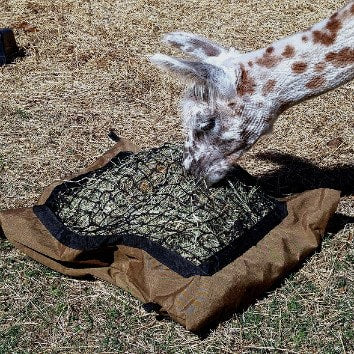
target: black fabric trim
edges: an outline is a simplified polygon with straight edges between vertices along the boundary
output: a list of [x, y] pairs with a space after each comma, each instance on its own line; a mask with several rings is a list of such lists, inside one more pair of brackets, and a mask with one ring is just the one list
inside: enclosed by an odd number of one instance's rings
[[114, 129], [110, 129], [109, 134], [108, 132], [108, 136], [112, 141], [117, 142], [121, 140], [121, 138], [119, 137]]
[[160, 262], [179, 274], [184, 277], [189, 277], [195, 275], [212, 275], [241, 255], [260, 240], [273, 228], [280, 223], [287, 214], [286, 203], [279, 203], [276, 209], [271, 212], [252, 228], [246, 232], [240, 237], [219, 252], [209, 258], [198, 266], [174, 252], [143, 236], [132, 234], [103, 235], [98, 238], [80, 235], [69, 230], [56, 216], [49, 207], [45, 205], [36, 206], [32, 207], [35, 214], [41, 222], [56, 239], [67, 247], [80, 250], [92, 250], [115, 245], [124, 245], [142, 249]]
[[6, 239], [5, 233], [4, 232], [0, 224], [0, 239]]

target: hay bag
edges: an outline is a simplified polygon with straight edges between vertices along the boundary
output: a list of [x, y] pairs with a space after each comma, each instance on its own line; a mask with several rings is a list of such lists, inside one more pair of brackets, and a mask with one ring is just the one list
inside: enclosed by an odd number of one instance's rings
[[45, 189], [37, 206], [0, 212], [0, 224], [8, 240], [31, 257], [59, 272], [77, 277], [90, 275], [108, 281], [129, 291], [150, 308], [166, 314], [192, 331], [198, 331], [251, 302], [297, 265], [318, 246], [329, 218], [334, 212], [339, 200], [339, 191], [327, 189], [309, 191], [282, 201], [270, 198], [244, 176], [241, 168], [218, 186], [209, 188], [201, 181], [197, 181], [184, 173], [181, 164], [183, 147], [173, 144], [166, 144], [158, 148], [138, 152], [127, 142], [120, 140], [116, 146], [79, 174], [54, 183]]

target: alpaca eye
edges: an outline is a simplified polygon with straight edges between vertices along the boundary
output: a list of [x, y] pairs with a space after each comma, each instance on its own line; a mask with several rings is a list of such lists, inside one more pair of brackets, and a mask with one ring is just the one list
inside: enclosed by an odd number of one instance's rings
[[206, 125], [202, 127], [202, 129], [204, 132], [212, 130], [215, 127], [216, 121], [215, 117], [211, 117], [213, 118], [210, 118]]
[[234, 108], [236, 107], [236, 102], [231, 102], [227, 104], [229, 105], [228, 106], [233, 109]]
[[195, 133], [194, 131], [195, 137], [195, 138], [199, 139], [203, 137], [206, 133], [210, 132], [215, 127], [216, 123], [216, 119], [213, 117], [206, 122], [200, 125], [198, 126], [200, 127], [195, 128]]

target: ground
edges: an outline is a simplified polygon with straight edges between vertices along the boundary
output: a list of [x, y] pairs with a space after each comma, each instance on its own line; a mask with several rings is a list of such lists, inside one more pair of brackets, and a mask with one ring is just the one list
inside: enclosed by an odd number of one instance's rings
[[[118, 134], [143, 147], [157, 146], [166, 141], [184, 140], [178, 114], [178, 98], [183, 86], [176, 80], [150, 66], [146, 55], [165, 50], [159, 42], [161, 34], [174, 30], [193, 31], [244, 51], [262, 47], [277, 39], [302, 29], [329, 16], [347, 1], [327, 0], [302, 0], [186, 1], [135, 0], [131, 1], [88, 0], [49, 1], [2, 0], [0, 27], [13, 27], [19, 44], [26, 49], [27, 56], [15, 64], [0, 68], [0, 209], [29, 206], [35, 203], [43, 188], [55, 179], [76, 171], [88, 164], [113, 144], [106, 136], [110, 128], [115, 128]], [[12, 247], [7, 241], [0, 240], [0, 353], [31, 352], [194, 352], [245, 352], [348, 353], [354, 351], [353, 312], [353, 216], [354, 212], [353, 185], [353, 82], [290, 109], [279, 118], [272, 135], [265, 138], [240, 161], [241, 166], [259, 179], [269, 193], [279, 196], [322, 186], [340, 189], [343, 193], [337, 213], [331, 223], [321, 248], [296, 271], [245, 311], [222, 323], [204, 339], [188, 332], [179, 325], [143, 312], [140, 303], [125, 292], [101, 281], [80, 281], [63, 276], [31, 260]]]

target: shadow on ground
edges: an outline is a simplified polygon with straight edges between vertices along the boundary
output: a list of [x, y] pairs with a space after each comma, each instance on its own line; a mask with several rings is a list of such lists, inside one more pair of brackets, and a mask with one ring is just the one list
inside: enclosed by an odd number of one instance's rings
[[[256, 155], [259, 159], [277, 164], [279, 168], [259, 176], [255, 177], [255, 179], [265, 192], [270, 195], [277, 198], [296, 193], [300, 193], [310, 189], [325, 188], [335, 189], [341, 191], [341, 196], [347, 196], [354, 195], [354, 164], [350, 165], [338, 165], [330, 167], [319, 167], [305, 159], [283, 153], [275, 152], [264, 152]], [[335, 234], [341, 230], [349, 223], [354, 223], [354, 217], [339, 213], [335, 213], [328, 223], [327, 232]]]
[[[338, 165], [330, 167], [319, 167], [305, 159], [283, 153], [275, 152], [264, 152], [256, 155], [259, 159], [273, 163], [278, 165], [279, 167], [269, 172], [257, 176], [253, 176], [240, 167], [235, 168], [233, 175], [246, 183], [257, 184], [269, 195], [274, 197], [279, 198], [313, 189], [322, 188], [326, 188], [335, 189], [341, 191], [341, 196], [349, 196], [354, 195], [354, 165]], [[327, 228], [327, 232], [335, 234], [341, 230], [349, 223], [354, 223], [354, 217], [339, 213], [335, 213], [329, 222]]]
[[340, 190], [342, 196], [350, 195], [354, 194], [354, 165], [338, 165], [330, 167], [319, 167], [305, 159], [283, 153], [273, 152], [264, 152], [256, 155], [259, 159], [279, 165], [279, 168], [275, 170], [256, 177], [257, 181], [268, 194], [277, 197], [282, 197], [291, 194], [305, 192], [303, 191], [319, 188], [328, 188]]

